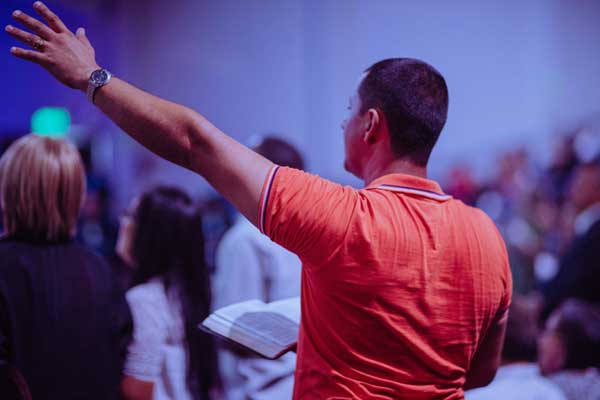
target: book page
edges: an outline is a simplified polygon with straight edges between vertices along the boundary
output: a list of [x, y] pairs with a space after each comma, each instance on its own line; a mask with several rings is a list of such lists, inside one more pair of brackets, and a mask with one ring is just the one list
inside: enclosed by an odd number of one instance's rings
[[296, 297], [277, 301], [267, 304], [265, 310], [280, 314], [284, 316], [299, 325], [300, 323], [301, 312], [300, 297]]
[[217, 310], [212, 313], [226, 320], [232, 322], [238, 318], [245, 313], [250, 312], [257, 312], [265, 309], [266, 305], [264, 302], [255, 299], [233, 304]]
[[268, 358], [275, 358], [292, 348], [297, 343], [300, 318], [300, 299], [296, 297], [266, 304], [259, 300], [252, 300], [234, 304], [215, 311], [201, 325], [218, 334], [253, 350]]

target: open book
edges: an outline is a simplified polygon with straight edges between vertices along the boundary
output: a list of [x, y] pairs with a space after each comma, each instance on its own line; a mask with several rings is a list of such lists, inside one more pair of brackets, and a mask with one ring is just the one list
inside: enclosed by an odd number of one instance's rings
[[251, 300], [233, 304], [214, 311], [201, 323], [201, 329], [239, 344], [269, 359], [275, 359], [294, 348], [297, 342], [300, 319], [300, 301], [298, 297], [267, 303], [257, 300]]

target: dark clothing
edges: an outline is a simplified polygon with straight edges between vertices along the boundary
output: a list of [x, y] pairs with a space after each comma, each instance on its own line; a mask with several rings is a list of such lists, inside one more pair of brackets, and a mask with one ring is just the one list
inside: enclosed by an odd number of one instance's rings
[[542, 317], [544, 319], [564, 301], [569, 298], [577, 298], [592, 303], [600, 303], [600, 221], [596, 221], [586, 233], [580, 236], [576, 236], [571, 244], [561, 259], [558, 273], [552, 280], [540, 287], [544, 298], [544, 309]]
[[34, 399], [118, 399], [118, 387], [123, 359], [132, 329], [131, 316], [122, 292], [115, 283], [109, 266], [105, 261], [81, 245], [73, 241], [49, 244], [39, 244], [11, 239], [1, 239], [0, 244], [0, 360], [5, 360], [20, 370], [28, 384]]

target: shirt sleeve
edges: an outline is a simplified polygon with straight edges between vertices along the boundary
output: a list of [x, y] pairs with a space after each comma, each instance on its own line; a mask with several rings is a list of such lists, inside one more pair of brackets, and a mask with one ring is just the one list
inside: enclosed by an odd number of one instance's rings
[[275, 166], [267, 176], [262, 193], [259, 212], [259, 229], [274, 241], [297, 255], [306, 264], [316, 266], [326, 263], [342, 245], [353, 214], [358, 203], [358, 191], [350, 187], [339, 185], [314, 175], [290, 168]]
[[496, 232], [502, 249], [501, 255], [503, 262], [502, 279], [504, 287], [504, 291], [500, 303], [498, 313], [499, 316], [505, 315], [508, 311], [512, 300], [513, 285], [512, 276], [508, 253], [505, 243], [500, 233], [496, 228]]
[[161, 354], [161, 350], [166, 340], [167, 334], [166, 325], [160, 318], [156, 305], [151, 296], [139, 288], [134, 288], [127, 293], [127, 300], [130, 307], [134, 325], [133, 334], [133, 338], [128, 348], [128, 352], [124, 368], [124, 374], [145, 381], [152, 381], [159, 376], [162, 359]]

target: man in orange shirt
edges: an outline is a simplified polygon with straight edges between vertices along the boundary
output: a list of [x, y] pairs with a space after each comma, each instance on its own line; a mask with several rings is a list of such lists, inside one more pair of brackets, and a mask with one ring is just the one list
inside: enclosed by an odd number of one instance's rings
[[[90, 100], [132, 137], [157, 154], [202, 175], [264, 233], [299, 256], [303, 262], [302, 281], [302, 315], [294, 397], [300, 399], [347, 398], [398, 399], [462, 399], [464, 388], [485, 385], [491, 380], [498, 365], [511, 292], [511, 278], [504, 244], [493, 223], [481, 212], [445, 195], [436, 183], [426, 178], [426, 163], [447, 117], [448, 96], [444, 79], [434, 68], [416, 59], [392, 59], [379, 62], [367, 70], [350, 102], [350, 116], [343, 124], [346, 149], [345, 168], [364, 180], [367, 188], [360, 190], [344, 187], [303, 172], [277, 166], [228, 137], [196, 112], [143, 92], [97, 67], [92, 47], [81, 28], [73, 35], [47, 7], [37, 1], [33, 8], [48, 22], [47, 26], [19, 11], [12, 16], [32, 32], [9, 26], [7, 32], [34, 49], [11, 48], [13, 55], [40, 64], [67, 86], [86, 91]], [[138, 381], [140, 391], [148, 390]]]

